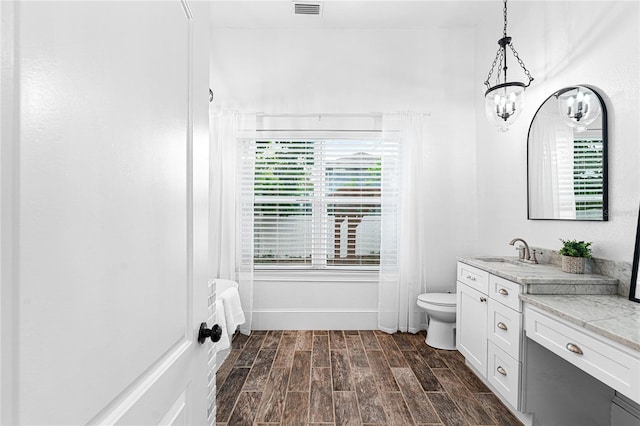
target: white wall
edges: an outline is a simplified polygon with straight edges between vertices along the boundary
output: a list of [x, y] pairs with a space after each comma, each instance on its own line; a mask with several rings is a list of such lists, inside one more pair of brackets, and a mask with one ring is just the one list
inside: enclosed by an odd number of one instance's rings
[[[410, 110], [433, 112], [447, 104], [463, 109], [474, 106], [461, 104], [459, 100], [467, 97], [473, 57], [455, 55], [443, 40], [450, 38], [464, 50], [465, 33], [450, 30], [318, 28], [261, 28], [247, 29], [227, 28], [213, 30], [212, 35], [211, 79], [217, 106], [270, 113], [360, 112], [390, 112]], [[465, 83], [448, 86], [442, 83], [459, 79]]]
[[[433, 126], [432, 153], [433, 163], [427, 165], [433, 172], [432, 181], [440, 183], [432, 188], [433, 210], [427, 221], [433, 224], [433, 252], [426, 261], [433, 261], [433, 283], [448, 282], [453, 289], [454, 266], [452, 260], [458, 253], [461, 241], [452, 230], [462, 223], [469, 223], [465, 218], [470, 214], [475, 217], [475, 187], [467, 185], [475, 180], [475, 164], [474, 122], [459, 126], [456, 117], [473, 115], [473, 107], [467, 94], [473, 90], [471, 45], [466, 42], [473, 31], [461, 29], [438, 30], [410, 29], [268, 29], [241, 30], [228, 29], [213, 32], [213, 50], [212, 81], [220, 104], [253, 111], [295, 113], [322, 112], [344, 113], [353, 112], [390, 112], [412, 110], [430, 113]], [[468, 232], [475, 234], [474, 224], [469, 224]], [[461, 199], [473, 200], [462, 204]]]
[[[480, 253], [516, 255], [507, 243], [514, 237], [523, 237], [534, 246], [555, 249], [560, 247], [559, 238], [593, 241], [594, 256], [631, 262], [640, 195], [639, 96], [639, 69], [640, 15], [638, 2], [575, 2], [555, 1], [551, 2], [512, 2], [509, 9], [509, 33], [517, 50], [535, 79], [526, 94], [525, 110], [517, 123], [506, 133], [499, 133], [491, 128], [485, 117], [481, 95], [476, 97], [478, 192], [478, 220]], [[527, 220], [526, 164], [528, 127], [539, 105], [557, 89], [576, 84], [588, 84], [597, 88], [604, 97], [609, 116], [609, 196], [610, 218], [608, 222], [535, 221]], [[487, 22], [478, 31], [476, 38], [476, 81], [478, 86], [485, 78], [497, 47], [495, 42], [501, 35], [501, 15], [495, 22]], [[510, 75], [521, 75], [517, 65], [511, 60]], [[487, 37], [487, 25], [495, 25], [495, 37]]]
[[[542, 2], [514, 1], [509, 6], [509, 34], [536, 80], [527, 92], [526, 110], [508, 134], [499, 134], [485, 121], [483, 101], [484, 82], [502, 32], [502, 8], [489, 2], [465, 2], [476, 18], [475, 27], [429, 27], [430, 15], [425, 13], [423, 28], [323, 28], [319, 25], [307, 28], [286, 26], [215, 28], [212, 32], [211, 81], [216, 107], [268, 113], [357, 113], [413, 110], [431, 113], [433, 163], [425, 165], [433, 174], [424, 186], [434, 204], [425, 222], [431, 226], [430, 251], [424, 260], [429, 268], [428, 289], [435, 291], [454, 290], [456, 256], [475, 254], [515, 254], [507, 242], [518, 235], [538, 247], [559, 248], [558, 237], [593, 240], [595, 256], [618, 260], [631, 260], [640, 191], [638, 135], [638, 2]], [[567, 85], [592, 84], [604, 93], [609, 111], [610, 222], [527, 221], [526, 180], [526, 140], [528, 127], [537, 107], [553, 92]], [[512, 60], [511, 73], [519, 72]], [[330, 309], [330, 305], [317, 305], [318, 309]], [[262, 302], [256, 297], [257, 310]]]
[[[472, 29], [429, 29], [313, 28], [219, 28], [212, 30], [211, 84], [216, 97], [214, 103], [218, 108], [232, 108], [247, 112], [282, 113], [354, 113], [414, 111], [429, 113], [433, 136], [430, 145], [433, 162], [424, 166], [433, 171], [429, 182], [423, 185], [433, 201], [433, 207], [425, 221], [431, 225], [430, 252], [424, 261], [430, 265], [427, 285], [433, 291], [451, 291], [455, 289], [455, 259], [457, 255], [473, 252], [466, 243], [476, 239], [475, 139], [474, 106], [468, 94], [476, 92], [473, 77]], [[268, 309], [286, 311], [290, 307], [286, 299], [291, 296], [287, 285], [274, 286], [271, 282], [270, 287], [283, 301], [280, 307], [269, 304]], [[377, 290], [365, 285], [360, 293], [350, 291], [336, 297], [365, 298], [372, 292], [377, 296]], [[316, 299], [316, 305], [306, 307], [310, 310], [330, 311], [337, 306], [323, 299]], [[255, 294], [255, 310], [268, 308], [257, 290]], [[307, 287], [309, 293], [316, 291], [315, 287]]]
[[267, 272], [256, 273], [256, 279], [254, 283], [254, 304], [252, 330], [297, 329], [332, 329], [336, 330], [351, 329], [377, 329], [378, 293], [377, 273], [340, 273], [328, 275], [323, 273], [306, 271], [297, 273]]

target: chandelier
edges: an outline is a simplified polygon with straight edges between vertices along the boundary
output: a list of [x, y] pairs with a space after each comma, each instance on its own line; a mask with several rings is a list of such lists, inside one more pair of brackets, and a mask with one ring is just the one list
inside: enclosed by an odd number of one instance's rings
[[[522, 111], [525, 90], [530, 84], [533, 78], [525, 66], [522, 60], [513, 46], [511, 37], [507, 36], [507, 0], [504, 0], [503, 15], [504, 19], [503, 36], [498, 42], [499, 48], [494, 59], [486, 80], [484, 83], [487, 89], [485, 93], [485, 110], [488, 120], [493, 124], [501, 131], [506, 131], [511, 124], [518, 118]], [[528, 79], [527, 84], [516, 81], [507, 82], [507, 46], [509, 48]], [[497, 70], [495, 82], [492, 87], [490, 81], [497, 65]]]

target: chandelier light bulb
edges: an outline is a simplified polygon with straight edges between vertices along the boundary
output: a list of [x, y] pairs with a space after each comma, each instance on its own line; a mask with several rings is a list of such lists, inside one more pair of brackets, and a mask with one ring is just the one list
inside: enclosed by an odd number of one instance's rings
[[584, 107], [583, 109], [585, 114], [589, 114], [590, 98], [591, 97], [587, 94], [586, 93], [583, 97]]
[[522, 107], [524, 100], [524, 84], [520, 83], [514, 85], [510, 84], [505, 86], [495, 88], [488, 92], [485, 97], [485, 111], [488, 121], [498, 128], [501, 131], [507, 131], [509, 127], [520, 115], [522, 111]]

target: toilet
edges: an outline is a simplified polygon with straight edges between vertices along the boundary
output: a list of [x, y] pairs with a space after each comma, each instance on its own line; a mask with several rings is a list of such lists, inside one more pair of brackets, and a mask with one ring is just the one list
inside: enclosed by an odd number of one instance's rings
[[426, 344], [435, 348], [449, 350], [455, 350], [456, 302], [456, 293], [425, 293], [419, 295], [417, 302], [418, 307], [425, 311], [428, 316], [429, 322], [426, 340]]

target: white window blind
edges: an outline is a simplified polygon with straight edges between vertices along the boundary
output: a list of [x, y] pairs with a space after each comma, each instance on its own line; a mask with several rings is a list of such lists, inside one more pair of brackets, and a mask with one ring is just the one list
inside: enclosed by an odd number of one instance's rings
[[[243, 161], [241, 182], [244, 193], [251, 196], [252, 200], [243, 202], [243, 218], [251, 221], [253, 263], [255, 268], [377, 269], [380, 263], [381, 195], [385, 160], [397, 156], [398, 143], [381, 140], [295, 138], [297, 139], [271, 138], [267, 140], [247, 141], [242, 142]], [[384, 188], [385, 191], [398, 191], [393, 188]]]
[[573, 166], [573, 184], [575, 199], [576, 219], [592, 219], [602, 218], [603, 200], [603, 175], [604, 171], [603, 167], [604, 163], [603, 154], [603, 139], [583, 137], [574, 139]]

